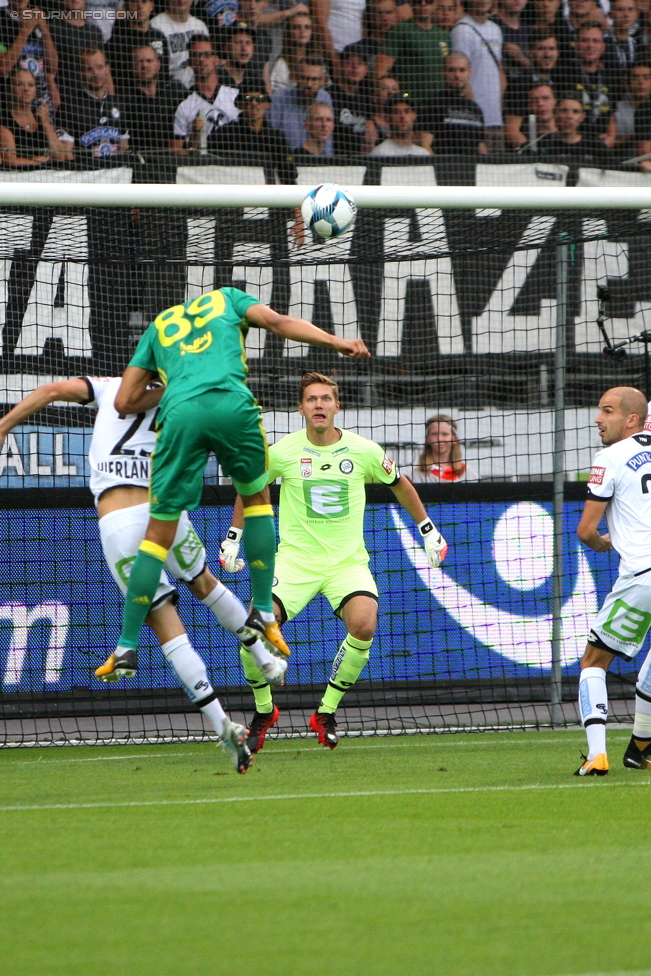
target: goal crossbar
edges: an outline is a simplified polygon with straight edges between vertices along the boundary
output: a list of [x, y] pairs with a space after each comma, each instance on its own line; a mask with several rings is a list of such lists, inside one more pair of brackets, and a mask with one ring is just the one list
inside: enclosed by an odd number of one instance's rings
[[[314, 186], [296, 185], [161, 184], [25, 182], [0, 182], [0, 206], [202, 208], [236, 208], [249, 207], [296, 208]], [[638, 210], [651, 207], [651, 187], [609, 187], [606, 192], [600, 187], [524, 187], [386, 186], [353, 186], [352, 193], [358, 208], [520, 209], [525, 210]]]

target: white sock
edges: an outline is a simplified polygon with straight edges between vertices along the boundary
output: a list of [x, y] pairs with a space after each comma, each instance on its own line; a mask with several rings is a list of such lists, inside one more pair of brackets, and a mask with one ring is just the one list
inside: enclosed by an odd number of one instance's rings
[[205, 704], [198, 706], [217, 734], [221, 736], [227, 716], [215, 694], [208, 676], [204, 662], [192, 646], [187, 635], [183, 634], [163, 644], [162, 648], [165, 658], [173, 668], [191, 701], [196, 704], [205, 701]]
[[651, 739], [651, 653], [650, 651], [639, 672], [636, 687], [636, 698], [635, 717], [632, 737], [642, 739]]
[[[244, 606], [238, 598], [223, 584], [218, 581], [215, 587], [208, 596], [201, 601], [213, 614], [223, 628], [241, 638], [238, 632], [244, 625], [248, 615]], [[258, 667], [268, 663], [273, 659], [273, 655], [269, 652], [261, 640], [257, 640], [242, 642], [251, 653]]]
[[221, 705], [220, 700], [216, 697], [205, 705], [200, 707], [200, 710], [207, 720], [218, 736], [222, 737], [225, 727], [229, 720]]
[[210, 594], [201, 601], [214, 615], [222, 627], [232, 633], [236, 633], [244, 624], [248, 615], [244, 606], [241, 602], [225, 585], [218, 581]]
[[633, 730], [633, 737], [637, 739], [651, 739], [651, 703], [637, 696], [635, 702], [636, 702], [634, 723]]
[[579, 707], [582, 721], [588, 741], [588, 759], [592, 759], [597, 755], [606, 752], [606, 723], [608, 711], [608, 702], [606, 680], [606, 672], [603, 668], [594, 667], [585, 669], [581, 672], [579, 684]]
[[586, 727], [585, 729], [588, 745], [588, 759], [592, 760], [598, 755], [606, 753], [606, 724], [597, 722]]

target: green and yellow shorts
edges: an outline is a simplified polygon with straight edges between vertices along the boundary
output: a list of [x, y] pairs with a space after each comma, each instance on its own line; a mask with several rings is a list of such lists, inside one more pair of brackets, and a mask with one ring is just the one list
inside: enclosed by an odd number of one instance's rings
[[151, 460], [150, 489], [150, 514], [157, 518], [176, 517], [184, 510], [197, 508], [201, 502], [204, 472], [210, 452], [214, 452], [225, 476], [231, 477], [236, 490], [243, 495], [253, 495], [267, 485], [268, 455], [267, 441], [261, 418], [261, 409], [247, 389], [240, 391], [210, 390], [170, 407], [158, 431], [155, 450]]

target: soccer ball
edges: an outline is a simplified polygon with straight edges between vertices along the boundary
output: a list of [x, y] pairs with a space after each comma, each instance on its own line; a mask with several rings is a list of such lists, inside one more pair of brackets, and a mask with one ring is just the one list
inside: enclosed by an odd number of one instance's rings
[[318, 186], [309, 192], [302, 203], [301, 210], [306, 227], [322, 238], [326, 239], [340, 236], [350, 227], [354, 220], [356, 212], [356, 206], [350, 194], [336, 184], [328, 183]]

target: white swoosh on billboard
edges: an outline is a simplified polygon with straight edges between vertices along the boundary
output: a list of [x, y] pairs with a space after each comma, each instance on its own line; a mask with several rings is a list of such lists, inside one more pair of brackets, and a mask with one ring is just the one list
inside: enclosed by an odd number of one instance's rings
[[[424, 550], [417, 544], [396, 510], [392, 508], [391, 515], [404, 549], [422, 581], [445, 610], [453, 618], [480, 643], [518, 664], [547, 668], [551, 668], [551, 646], [552, 616], [520, 616], [484, 602], [439, 569], [430, 569]], [[562, 608], [562, 666], [569, 666], [580, 658], [584, 650], [591, 622], [598, 609], [595, 583], [585, 554], [579, 549], [577, 578], [574, 591]]]

